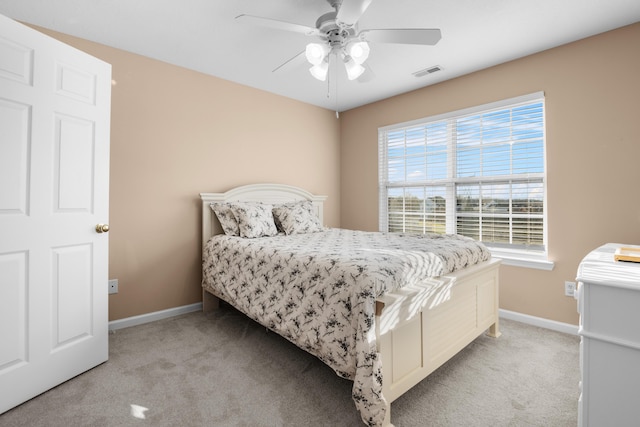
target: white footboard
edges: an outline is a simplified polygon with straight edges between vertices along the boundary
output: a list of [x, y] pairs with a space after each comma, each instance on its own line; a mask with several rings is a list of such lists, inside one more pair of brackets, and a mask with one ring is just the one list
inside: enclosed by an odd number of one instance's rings
[[491, 260], [480, 265], [469, 268], [455, 275], [450, 275], [431, 280], [423, 286], [415, 286], [387, 294], [378, 300], [377, 319], [377, 341], [382, 360], [383, 378], [383, 394], [388, 403], [386, 424], [390, 425], [390, 404], [396, 399], [439, 367], [488, 329], [491, 336], [499, 337], [498, 316], [498, 274], [499, 260]]

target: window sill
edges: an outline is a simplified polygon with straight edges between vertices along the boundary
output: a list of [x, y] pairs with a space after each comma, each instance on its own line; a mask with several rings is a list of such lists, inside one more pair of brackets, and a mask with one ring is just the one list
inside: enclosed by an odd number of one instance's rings
[[549, 271], [553, 270], [555, 263], [548, 260], [545, 253], [541, 252], [532, 252], [513, 250], [509, 250], [494, 248], [489, 248], [493, 256], [502, 260], [502, 264], [504, 265], [543, 270]]

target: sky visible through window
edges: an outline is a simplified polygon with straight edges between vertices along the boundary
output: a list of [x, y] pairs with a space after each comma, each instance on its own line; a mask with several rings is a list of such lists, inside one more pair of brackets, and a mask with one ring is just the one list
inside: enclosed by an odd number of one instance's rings
[[[457, 178], [483, 177], [544, 172], [542, 104], [537, 103], [517, 108], [500, 110], [466, 117], [455, 120], [455, 139], [457, 148], [455, 169]], [[393, 182], [420, 183], [447, 178], [449, 154], [448, 146], [450, 127], [449, 121], [443, 120], [412, 128], [392, 132], [388, 134], [389, 181]]]

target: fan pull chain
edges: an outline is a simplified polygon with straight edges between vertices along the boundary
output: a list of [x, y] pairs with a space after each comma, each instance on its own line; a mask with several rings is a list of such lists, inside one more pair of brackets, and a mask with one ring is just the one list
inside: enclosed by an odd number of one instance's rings
[[[337, 76], [333, 75], [336, 77], [335, 80], [335, 107], [336, 119], [339, 119], [338, 104], [338, 81]], [[334, 69], [334, 73], [337, 73], [337, 67], [333, 67]], [[328, 96], [329, 98], [329, 93]]]
[[[332, 68], [337, 68], [335, 67], [330, 67], [331, 63], [329, 62], [329, 70], [326, 81], [327, 81], [327, 91], [326, 96], [328, 100], [330, 99], [330, 95], [332, 78]], [[335, 107], [336, 119], [339, 119], [339, 113], [337, 110], [337, 78], [336, 81], [336, 88], [335, 103], [336, 109]]]

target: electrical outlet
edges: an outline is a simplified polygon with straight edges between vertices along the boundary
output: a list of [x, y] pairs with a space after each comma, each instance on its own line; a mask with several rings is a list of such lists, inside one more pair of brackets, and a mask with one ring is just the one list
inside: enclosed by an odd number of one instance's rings
[[567, 296], [574, 297], [576, 288], [576, 283], [574, 282], [569, 281], [565, 281], [565, 295]]
[[108, 281], [109, 288], [109, 294], [114, 294], [118, 293], [118, 279], [113, 279]]

